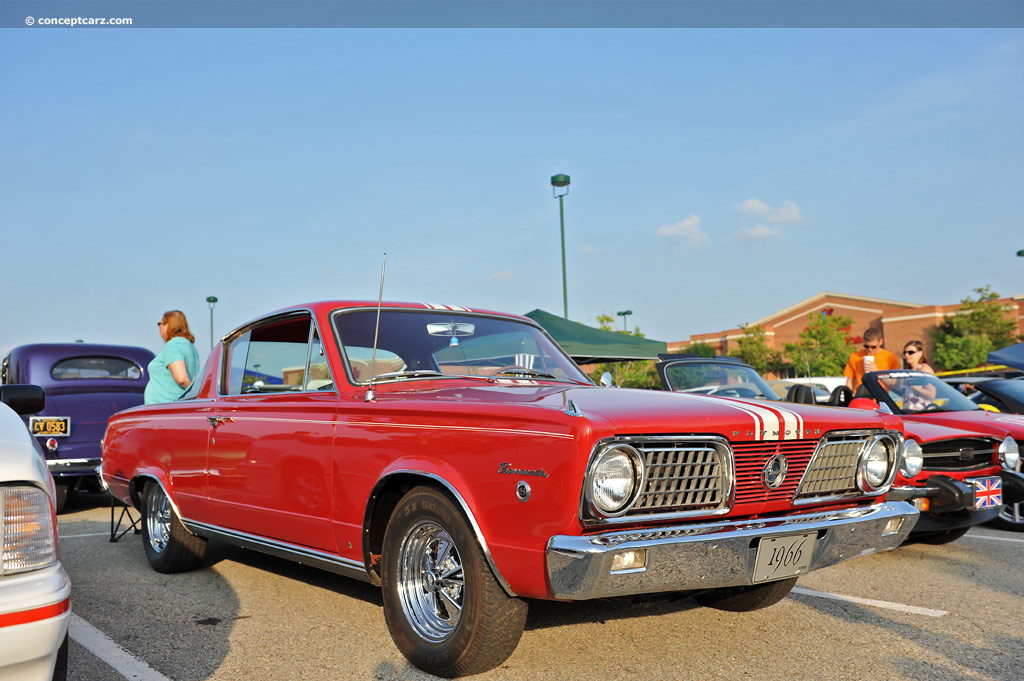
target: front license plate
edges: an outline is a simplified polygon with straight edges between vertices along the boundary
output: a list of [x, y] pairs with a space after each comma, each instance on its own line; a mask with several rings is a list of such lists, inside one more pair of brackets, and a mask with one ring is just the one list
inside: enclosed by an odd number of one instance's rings
[[760, 540], [755, 560], [753, 582], [781, 579], [807, 573], [809, 568], [815, 544], [817, 532], [803, 534], [766, 538]]
[[974, 478], [968, 481], [974, 485], [975, 494], [974, 509], [992, 508], [1002, 504], [1002, 498], [1001, 479], [998, 477], [994, 477]]
[[57, 437], [65, 437], [70, 435], [70, 417], [30, 417], [29, 422], [30, 432], [34, 435], [38, 436]]

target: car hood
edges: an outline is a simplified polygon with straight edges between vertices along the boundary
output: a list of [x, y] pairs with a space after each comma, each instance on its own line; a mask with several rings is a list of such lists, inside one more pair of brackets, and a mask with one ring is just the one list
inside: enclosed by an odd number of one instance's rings
[[748, 400], [636, 389], [556, 385], [530, 381], [510, 381], [489, 385], [461, 383], [460, 387], [437, 387], [441, 383], [379, 387], [376, 398], [383, 404], [409, 399], [432, 399], [440, 409], [445, 403], [457, 402], [465, 408], [474, 405], [501, 405], [510, 416], [520, 408], [539, 407], [556, 410], [587, 419], [597, 428], [610, 430], [616, 433], [715, 433], [734, 441], [790, 440], [814, 438], [832, 430], [875, 429], [903, 430], [900, 418], [878, 412], [758, 400]]
[[[939, 441], [962, 438], [966, 436], [979, 435], [994, 437], [996, 433], [991, 429], [985, 428], [979, 432], [968, 425], [961, 425], [955, 426], [951, 424], [943, 425], [917, 420], [913, 420], [904, 418], [904, 427], [906, 435], [913, 438], [921, 444], [926, 444]], [[1000, 439], [1006, 436], [1002, 435]]]
[[974, 411], [944, 412], [936, 412], [907, 415], [901, 416], [908, 429], [914, 424], [933, 424], [961, 430], [965, 429], [983, 433], [989, 433], [1003, 438], [1008, 432], [1015, 440], [1024, 440], [1024, 415], [1007, 414], [978, 409]]

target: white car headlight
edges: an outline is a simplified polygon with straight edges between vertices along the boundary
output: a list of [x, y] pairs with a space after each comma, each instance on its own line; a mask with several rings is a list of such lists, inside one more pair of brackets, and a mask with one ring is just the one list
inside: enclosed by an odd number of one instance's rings
[[902, 454], [902, 458], [900, 468], [902, 475], [908, 478], [912, 478], [918, 475], [923, 469], [923, 454], [922, 449], [918, 443], [910, 437], [905, 442]]
[[999, 458], [1004, 467], [1011, 470], [1016, 470], [1020, 460], [1020, 456], [1019, 447], [1013, 437], [1007, 436], [998, 449]]
[[895, 443], [890, 437], [880, 436], [874, 438], [861, 456], [858, 467], [858, 481], [862, 491], [870, 493], [876, 492], [885, 485], [892, 471], [895, 460]]
[[636, 500], [643, 477], [643, 460], [638, 451], [629, 445], [617, 444], [606, 449], [600, 456], [593, 467], [590, 475], [588, 494], [590, 502], [599, 513], [606, 516], [620, 515]]
[[48, 494], [40, 488], [29, 486], [0, 487], [0, 532], [3, 542], [2, 562], [0, 566], [0, 575], [7, 575], [46, 567], [57, 562], [53, 507]]

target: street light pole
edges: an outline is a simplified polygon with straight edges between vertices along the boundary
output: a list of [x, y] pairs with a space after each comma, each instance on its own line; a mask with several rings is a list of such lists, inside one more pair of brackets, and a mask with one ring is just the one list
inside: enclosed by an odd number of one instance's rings
[[[559, 198], [561, 235], [562, 268], [563, 298], [563, 304], [564, 318], [568, 321], [567, 300], [567, 287], [564, 224], [564, 205], [563, 201], [564, 197], [569, 191], [570, 177], [565, 174], [558, 174], [551, 177], [551, 183], [553, 190], [553, 197]], [[560, 194], [559, 189], [565, 189]]]
[[615, 313], [623, 318], [623, 327], [624, 333], [628, 333], [626, 322], [626, 319], [628, 316], [633, 314], [632, 310], [626, 310], [622, 311]]
[[212, 351], [214, 344], [214, 309], [215, 305], [218, 301], [218, 298], [214, 296], [208, 296], [206, 300], [209, 306], [210, 312], [210, 347]]

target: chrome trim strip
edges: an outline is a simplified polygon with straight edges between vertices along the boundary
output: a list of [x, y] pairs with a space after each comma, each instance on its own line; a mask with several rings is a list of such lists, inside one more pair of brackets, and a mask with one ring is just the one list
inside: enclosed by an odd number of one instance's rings
[[[683, 435], [676, 436], [668, 435], [632, 436], [618, 436], [602, 439], [594, 445], [587, 466], [581, 489], [578, 516], [584, 525], [590, 527], [603, 525], [628, 524], [650, 521], [672, 520], [701, 517], [711, 518], [729, 513], [735, 504], [735, 460], [733, 451], [727, 440], [719, 436]], [[599, 457], [599, 452], [609, 445], [624, 444], [634, 447], [640, 442], [699, 442], [712, 444], [720, 453], [726, 488], [723, 497], [723, 507], [715, 510], [698, 510], [658, 513], [650, 513], [642, 515], [626, 515], [642, 494], [642, 489], [624, 513], [615, 517], [595, 517], [588, 512], [589, 508], [588, 494], [589, 482]], [[647, 476], [645, 465], [644, 479], [640, 484], [645, 484]]]
[[[162, 481], [150, 474], [140, 474], [133, 477], [129, 482], [129, 496], [133, 504], [140, 512], [144, 513], [142, 499], [143, 490], [138, 488], [137, 481], [141, 479], [150, 480], [154, 481], [162, 490], [177, 517], [182, 520], [182, 515], [172, 495], [169, 494]], [[132, 493], [136, 490], [140, 503], [135, 504], [135, 494]], [[189, 530], [192, 534], [196, 533]]]
[[[877, 505], [837, 511], [817, 512], [754, 520], [713, 522], [611, 532], [595, 535], [562, 535], [551, 537], [546, 548], [547, 573], [553, 598], [580, 600], [637, 594], [713, 589], [752, 584], [757, 552], [760, 539], [817, 532], [809, 571], [864, 555], [895, 548], [907, 538], [919, 515], [914, 507], [904, 502], [885, 502]], [[611, 573], [611, 566], [617, 552], [644, 549], [648, 554], [646, 572]]]
[[101, 462], [101, 457], [96, 457], [94, 458], [66, 459], [47, 459], [46, 461], [48, 466], [79, 464], [95, 464]]
[[[375, 496], [382, 483], [394, 475], [403, 474], [410, 474], [425, 477], [440, 483], [455, 497], [469, 521], [482, 551], [494, 575], [498, 582], [510, 597], [518, 597], [503, 576], [495, 563], [485, 538], [474, 516], [464, 498], [452, 484], [438, 475], [420, 470], [410, 469], [400, 469], [392, 471], [377, 481], [371, 493], [371, 497]], [[364, 542], [367, 534], [364, 530]], [[366, 547], [364, 543], [364, 555], [366, 552]]]
[[363, 563], [338, 556], [329, 552], [279, 541], [235, 530], [231, 530], [217, 526], [190, 520], [182, 519], [182, 524], [193, 534], [206, 537], [213, 537], [243, 548], [255, 550], [270, 555], [283, 558], [368, 582], [370, 579]]

